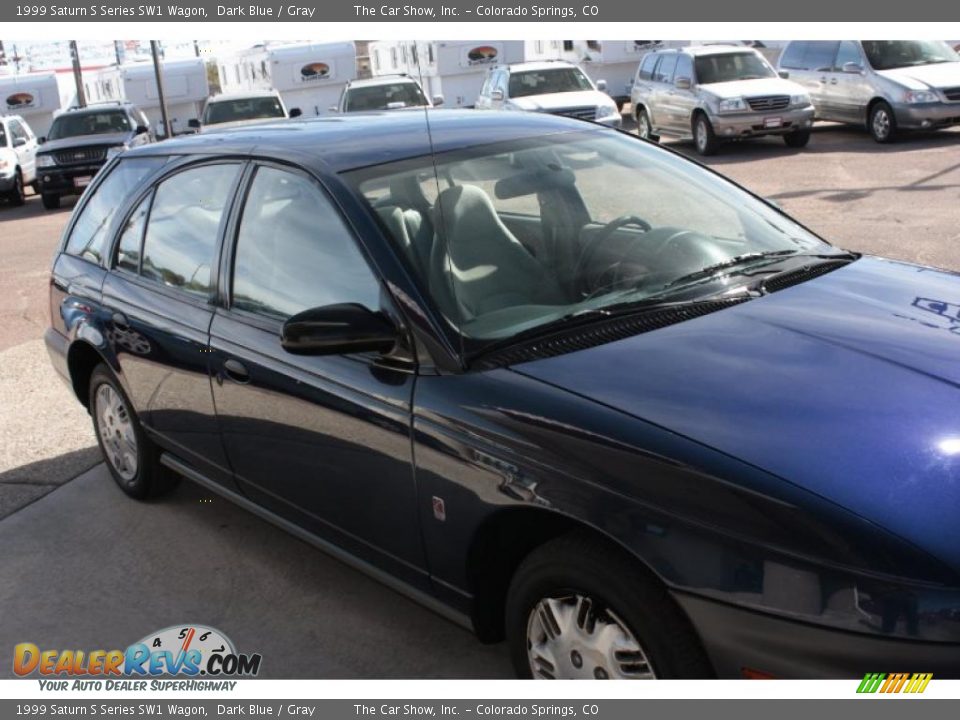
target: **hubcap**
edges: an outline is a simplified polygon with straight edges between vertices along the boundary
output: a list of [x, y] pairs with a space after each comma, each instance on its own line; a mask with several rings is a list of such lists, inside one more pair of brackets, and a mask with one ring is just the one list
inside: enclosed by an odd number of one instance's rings
[[874, 113], [873, 125], [875, 134], [879, 138], [884, 139], [888, 136], [890, 129], [890, 119], [886, 111], [881, 108]]
[[533, 677], [540, 679], [652, 679], [656, 677], [643, 648], [626, 625], [611, 610], [602, 608], [590, 597], [578, 594], [555, 598], [544, 598], [535, 605], [528, 618], [527, 633], [528, 657]]
[[707, 144], [707, 129], [704, 121], [701, 118], [696, 125], [696, 142], [699, 149], [702, 150], [706, 148]]
[[121, 396], [108, 384], [104, 383], [96, 390], [96, 402], [97, 427], [108, 462], [121, 478], [129, 482], [136, 476], [138, 465], [138, 454], [136, 437], [130, 414]]
[[650, 127], [648, 117], [642, 113], [638, 121], [638, 134], [640, 137], [645, 139], [649, 137], [650, 133]]

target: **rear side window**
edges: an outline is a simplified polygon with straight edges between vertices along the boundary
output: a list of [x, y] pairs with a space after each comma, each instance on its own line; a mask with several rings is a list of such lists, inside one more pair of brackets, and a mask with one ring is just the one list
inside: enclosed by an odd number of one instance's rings
[[139, 272], [139, 265], [144, 231], [152, 197], [152, 192], [138, 206], [128, 218], [121, 233], [117, 254], [117, 267], [122, 268], [135, 273]]
[[161, 183], [156, 189], [144, 239], [140, 275], [147, 278], [194, 295], [206, 297], [211, 293], [212, 271], [220, 225], [241, 165], [232, 163], [205, 166], [180, 172]]
[[145, 157], [121, 160], [95, 189], [92, 196], [88, 199], [75, 222], [67, 242], [65, 252], [97, 263], [101, 260], [107, 244], [109, 226], [115, 212], [132, 190], [138, 186], [142, 179], [166, 163], [167, 157]]
[[839, 43], [835, 41], [809, 41], [798, 43], [792, 43], [786, 50], [780, 63], [782, 68], [817, 71], [829, 71], [832, 67]]
[[379, 308], [380, 286], [338, 211], [314, 182], [299, 174], [262, 166], [257, 172], [249, 191], [238, 233], [233, 272], [232, 307], [281, 319], [310, 308], [337, 303], [359, 303], [371, 309]]
[[652, 80], [654, 67], [659, 56], [650, 52], [643, 59], [638, 74], [638, 79], [647, 81]]

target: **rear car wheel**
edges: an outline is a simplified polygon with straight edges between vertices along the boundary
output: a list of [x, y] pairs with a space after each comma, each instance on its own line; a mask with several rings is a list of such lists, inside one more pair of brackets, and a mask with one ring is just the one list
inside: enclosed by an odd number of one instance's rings
[[25, 191], [21, 172], [19, 169], [15, 171], [14, 179], [14, 183], [8, 194], [8, 199], [11, 205], [18, 206], [24, 205], [25, 201]]
[[896, 138], [897, 132], [896, 119], [892, 109], [888, 103], [882, 101], [875, 104], [871, 109], [868, 124], [870, 132], [874, 140], [879, 143], [888, 143], [893, 142]]
[[41, 196], [42, 203], [44, 208], [49, 210], [58, 209], [61, 204], [61, 198], [58, 194], [44, 193]]
[[696, 116], [694, 120], [694, 139], [696, 148], [698, 153], [703, 156], [710, 156], [717, 153], [719, 146], [719, 142], [714, 132], [712, 125], [706, 115], [701, 113]]
[[804, 148], [809, 142], [811, 135], [810, 131], [798, 131], [784, 135], [783, 139], [786, 145], [791, 148]]
[[652, 133], [652, 126], [646, 109], [641, 108], [637, 114], [637, 132], [639, 137], [650, 141]]
[[506, 632], [515, 669], [519, 677], [543, 679], [637, 679], [710, 677], [713, 673], [697, 637], [685, 617], [660, 584], [623, 551], [589, 535], [574, 533], [552, 541], [533, 551], [517, 569], [508, 592], [506, 611]]
[[179, 483], [179, 476], [160, 464], [158, 449], [145, 434], [129, 400], [113, 374], [104, 364], [96, 366], [91, 376], [89, 393], [89, 406], [98, 442], [109, 470], [119, 487], [129, 496], [136, 499], [159, 496], [174, 488]]

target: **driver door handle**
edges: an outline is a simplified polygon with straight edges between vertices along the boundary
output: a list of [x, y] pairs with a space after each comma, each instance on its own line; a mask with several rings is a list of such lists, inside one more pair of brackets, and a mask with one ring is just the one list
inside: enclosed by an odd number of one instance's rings
[[250, 379], [248, 369], [240, 362], [232, 358], [226, 360], [223, 365], [225, 375], [235, 382], [242, 384], [248, 383]]

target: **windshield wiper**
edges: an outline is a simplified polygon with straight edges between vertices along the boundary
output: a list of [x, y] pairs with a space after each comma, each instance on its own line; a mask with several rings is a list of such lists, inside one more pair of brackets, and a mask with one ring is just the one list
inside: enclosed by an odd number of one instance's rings
[[768, 258], [791, 256], [799, 254], [799, 250], [788, 249], [782, 250], [744, 253], [705, 267], [677, 278], [665, 285], [664, 289], [671, 288], [701, 279], [709, 278], [724, 270], [736, 267], [745, 263]]

